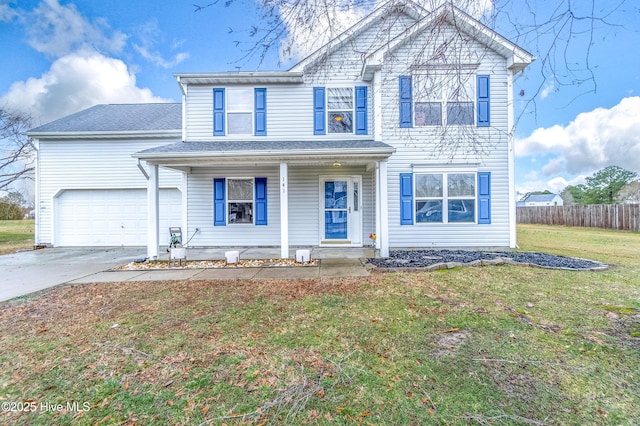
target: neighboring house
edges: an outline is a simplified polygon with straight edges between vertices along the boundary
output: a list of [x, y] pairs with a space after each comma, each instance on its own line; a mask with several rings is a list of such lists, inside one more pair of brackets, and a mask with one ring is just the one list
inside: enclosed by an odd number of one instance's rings
[[526, 207], [535, 206], [563, 206], [564, 202], [560, 195], [556, 194], [530, 194], [525, 198], [519, 202], [518, 201], [518, 206]]
[[375, 245], [385, 257], [391, 247], [515, 247], [515, 205], [513, 141], [513, 78], [535, 58], [452, 5], [445, 5], [430, 13], [410, 2], [383, 6], [287, 72], [177, 73], [176, 77], [183, 96], [181, 112], [178, 105], [100, 105], [35, 129], [29, 133], [38, 143], [36, 243], [58, 245], [147, 245], [149, 259], [159, 256], [159, 244], [166, 244], [169, 226], [181, 226], [192, 247], [279, 246], [284, 258], [293, 246], [359, 247], [370, 243], [369, 234], [376, 234]]

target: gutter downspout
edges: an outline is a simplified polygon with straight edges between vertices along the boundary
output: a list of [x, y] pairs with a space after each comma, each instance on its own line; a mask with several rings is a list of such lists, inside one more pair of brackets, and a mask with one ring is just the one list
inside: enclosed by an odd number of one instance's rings
[[149, 176], [147, 172], [144, 168], [141, 163], [141, 160], [138, 158], [137, 162], [137, 166], [140, 170], [144, 176], [147, 181], [149, 180]]

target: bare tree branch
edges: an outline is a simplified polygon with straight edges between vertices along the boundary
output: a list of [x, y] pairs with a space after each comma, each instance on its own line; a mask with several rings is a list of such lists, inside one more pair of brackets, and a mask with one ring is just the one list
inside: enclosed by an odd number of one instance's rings
[[31, 118], [26, 114], [9, 110], [5, 108], [0, 107], [0, 191], [7, 191], [16, 181], [33, 178], [35, 149], [32, 140], [24, 134], [29, 129], [31, 122]]

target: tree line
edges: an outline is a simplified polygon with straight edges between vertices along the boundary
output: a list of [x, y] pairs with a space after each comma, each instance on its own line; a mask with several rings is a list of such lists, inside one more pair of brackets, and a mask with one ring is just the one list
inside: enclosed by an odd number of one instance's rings
[[584, 184], [574, 185], [569, 185], [560, 193], [565, 205], [613, 204], [627, 202], [640, 203], [640, 182], [638, 173], [627, 170], [618, 166], [608, 166], [589, 177], [587, 177]]

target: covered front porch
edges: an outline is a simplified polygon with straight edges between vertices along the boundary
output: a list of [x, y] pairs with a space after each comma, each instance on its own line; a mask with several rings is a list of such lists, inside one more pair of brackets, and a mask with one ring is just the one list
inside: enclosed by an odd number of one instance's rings
[[[214, 250], [246, 247], [249, 254], [254, 250], [277, 249], [279, 258], [292, 258], [296, 248], [364, 249], [372, 245], [380, 256], [387, 257], [389, 252], [387, 205], [387, 159], [395, 150], [382, 142], [356, 140], [340, 141], [279, 142], [273, 141], [184, 142], [152, 149], [134, 154], [146, 167], [141, 166], [148, 178], [148, 259], [158, 259], [160, 254], [158, 242], [160, 233], [167, 231], [159, 228], [158, 190], [160, 186], [157, 169], [164, 167], [181, 171], [183, 175], [182, 194], [182, 215], [183, 243], [189, 242], [187, 247]], [[317, 251], [315, 256], [330, 253]]]

